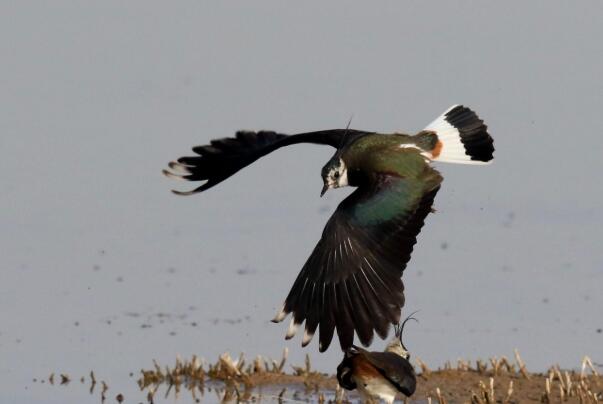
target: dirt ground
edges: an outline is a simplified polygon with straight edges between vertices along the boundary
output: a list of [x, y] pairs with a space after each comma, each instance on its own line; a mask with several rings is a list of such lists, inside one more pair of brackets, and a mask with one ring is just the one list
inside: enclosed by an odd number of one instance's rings
[[[583, 358], [580, 372], [563, 370], [556, 366], [541, 374], [529, 372], [517, 351], [513, 362], [504, 357], [492, 358], [487, 361], [478, 360], [474, 362], [459, 361], [454, 365], [448, 362], [443, 369], [433, 371], [420, 359], [415, 359], [418, 376], [417, 390], [410, 401], [414, 402], [461, 403], [484, 403], [571, 402], [582, 403], [603, 401], [603, 378], [598, 373], [596, 367], [588, 357]], [[235, 361], [226, 354], [222, 355], [214, 365], [210, 365], [206, 371], [195, 361], [177, 363], [172, 372], [182, 375], [188, 374], [198, 378], [201, 371], [203, 380], [222, 381], [227, 386], [235, 387], [236, 397], [242, 401], [252, 397], [252, 391], [260, 386], [299, 386], [304, 389], [307, 395], [313, 393], [318, 401], [331, 401], [346, 402], [346, 395], [350, 401], [354, 401], [355, 394], [342, 395], [335, 378], [312, 370], [309, 356], [303, 366], [291, 366], [293, 373], [289, 374], [284, 371], [287, 357], [286, 351], [280, 361], [270, 360], [258, 356], [248, 364], [242, 355]], [[158, 380], [151, 377], [145, 382], [142, 378], [139, 382], [140, 386], [156, 384]]]
[[[498, 371], [496, 375], [493, 370], [461, 370], [451, 369], [432, 371], [418, 375], [416, 392], [408, 402], [419, 402], [446, 403], [553, 403], [565, 402], [570, 403], [591, 403], [603, 401], [603, 377], [590, 374], [581, 377], [580, 373], [555, 370], [550, 374], [545, 374]], [[338, 383], [333, 376], [316, 375], [312, 378], [290, 375], [276, 375], [269, 373], [253, 377], [253, 384], [260, 385], [281, 384], [306, 386], [315, 391], [335, 391]], [[349, 396], [350, 401], [355, 396]]]
[[[529, 378], [519, 373], [500, 372], [496, 375], [491, 371], [479, 372], [475, 370], [463, 370], [452, 369], [433, 372], [428, 375], [420, 375], [418, 379], [418, 387], [413, 399], [427, 398], [431, 397], [433, 402], [465, 403], [463, 402], [484, 403], [504, 402], [511, 403], [550, 402], [558, 403], [562, 401], [579, 403], [584, 402], [594, 402], [603, 400], [603, 377], [590, 375], [581, 379], [579, 374], [568, 372], [570, 384], [563, 371], [560, 379], [554, 373], [551, 379], [546, 374], [525, 373]], [[547, 379], [549, 387], [547, 395]], [[439, 387], [440, 393], [436, 392]]]

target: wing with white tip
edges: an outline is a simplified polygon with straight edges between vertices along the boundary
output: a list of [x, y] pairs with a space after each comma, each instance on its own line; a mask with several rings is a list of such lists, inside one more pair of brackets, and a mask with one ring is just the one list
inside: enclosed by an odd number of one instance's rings
[[442, 179], [438, 172], [424, 162], [424, 173], [413, 179], [408, 179], [393, 175], [380, 175], [377, 181], [370, 186], [358, 188], [340, 204], [326, 225], [321, 238], [299, 274], [282, 308], [273, 321], [282, 321], [289, 312], [293, 315], [286, 338], [291, 338], [300, 324], [305, 323], [303, 346], [309, 343], [316, 330], [320, 326], [319, 350], [323, 352], [328, 348], [336, 328], [342, 350], [352, 347], [355, 331], [363, 345], [367, 346], [371, 343], [374, 331], [386, 339], [390, 324], [398, 324], [404, 300], [404, 288], [401, 277], [426, 216], [429, 212]]

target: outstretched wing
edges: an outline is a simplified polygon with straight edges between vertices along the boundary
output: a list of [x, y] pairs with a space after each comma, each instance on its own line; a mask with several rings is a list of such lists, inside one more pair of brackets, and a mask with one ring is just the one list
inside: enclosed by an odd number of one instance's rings
[[293, 314], [286, 338], [292, 338], [300, 324], [306, 322], [302, 346], [307, 345], [320, 324], [319, 350], [323, 352], [328, 348], [336, 328], [342, 350], [352, 347], [355, 331], [363, 345], [367, 346], [371, 343], [374, 330], [381, 338], [386, 338], [390, 324], [397, 324], [400, 319], [400, 312], [404, 302], [403, 285], [401, 277], [426, 216], [429, 212], [442, 179], [438, 172], [425, 163], [418, 173], [407, 179], [393, 174], [379, 174], [370, 185], [360, 187], [342, 202], [329, 220], [317, 245], [299, 274], [282, 308], [273, 321], [282, 321], [289, 312]]
[[206, 181], [202, 185], [190, 191], [183, 192], [177, 191], [172, 192], [181, 195], [190, 195], [204, 191], [223, 181], [251, 163], [279, 148], [297, 143], [310, 143], [328, 145], [337, 148], [342, 146], [362, 135], [370, 133], [351, 129], [335, 129], [292, 135], [287, 135], [270, 131], [239, 131], [234, 138], [225, 138], [212, 140], [209, 145], [197, 146], [192, 149], [197, 155], [183, 157], [169, 163], [170, 170], [162, 170], [165, 175], [172, 178], [190, 181]]

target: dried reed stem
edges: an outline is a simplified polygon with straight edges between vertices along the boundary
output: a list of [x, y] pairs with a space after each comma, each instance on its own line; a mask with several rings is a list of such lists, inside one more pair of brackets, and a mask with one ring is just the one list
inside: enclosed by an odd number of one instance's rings
[[581, 376], [580, 374], [581, 380], [585, 378], [586, 369], [587, 365], [590, 370], [591, 370], [592, 374], [598, 377], [599, 375], [593, 364], [591, 359], [587, 356], [584, 356], [583, 360], [582, 361]]
[[427, 376], [431, 374], [431, 371], [425, 362], [424, 362], [418, 357], [417, 356], [415, 360], [421, 369], [422, 374], [425, 376]]
[[436, 394], [438, 401], [439, 404], [447, 404], [447, 400], [442, 396], [441, 391], [439, 387], [437, 387], [436, 390]]
[[513, 382], [514, 381], [510, 380], [507, 392], [507, 394], [503, 402], [504, 403], [508, 403], [511, 401], [511, 397], [513, 393]]
[[518, 349], [513, 350], [515, 354], [515, 358], [519, 368], [520, 373], [527, 379], [530, 379], [530, 375], [527, 371], [526, 366], [521, 357], [520, 356]]
[[490, 358], [490, 362], [495, 376], [498, 375], [500, 366], [501, 366], [501, 361], [498, 360], [496, 356], [492, 357], [494, 358]]

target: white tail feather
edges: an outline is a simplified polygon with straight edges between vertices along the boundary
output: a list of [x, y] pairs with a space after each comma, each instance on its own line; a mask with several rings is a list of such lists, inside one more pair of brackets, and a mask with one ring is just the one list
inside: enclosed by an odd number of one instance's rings
[[[433, 132], [437, 135], [438, 141], [436, 146], [432, 151], [425, 153], [426, 157], [436, 161], [464, 164], [476, 164], [478, 165], [489, 164], [489, 161], [485, 161], [471, 154], [471, 143], [467, 144], [465, 143], [491, 139], [486, 130], [487, 128], [474, 112], [467, 108], [457, 105], [453, 105], [437, 118], [423, 130]], [[463, 124], [457, 127], [453, 124], [455, 116], [448, 116], [452, 110], [456, 110], [452, 113], [465, 114], [472, 114], [470, 120], [463, 118]], [[466, 127], [471, 131], [471, 138], [464, 143], [462, 139], [469, 139], [463, 135]], [[475, 129], [479, 130], [476, 137]]]

